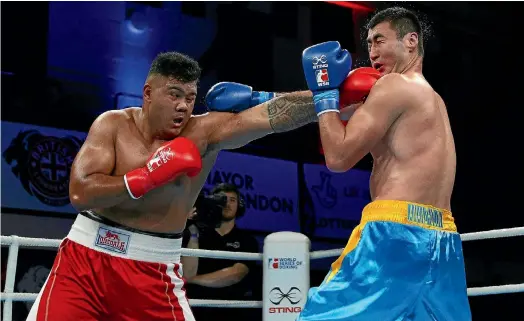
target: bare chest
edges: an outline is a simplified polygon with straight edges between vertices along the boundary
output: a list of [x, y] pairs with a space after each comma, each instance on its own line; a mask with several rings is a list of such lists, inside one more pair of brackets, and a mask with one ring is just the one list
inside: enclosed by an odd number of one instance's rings
[[[121, 207], [138, 211], [155, 212], [164, 212], [170, 209], [175, 210], [180, 207], [180, 211], [185, 211], [189, 199], [193, 198], [194, 185], [198, 183], [198, 177], [192, 178], [182, 175], [177, 179], [165, 185], [156, 188], [148, 193], [138, 200], [131, 200], [121, 205]], [[145, 166], [148, 160], [165, 141], [160, 141], [149, 144], [139, 135], [131, 132], [121, 132], [117, 137], [115, 145], [115, 166], [113, 172], [113, 176], [122, 176], [132, 170]], [[192, 140], [199, 148], [201, 155], [204, 155], [207, 145], [205, 140], [197, 135], [189, 133], [184, 136]]]
[[[148, 160], [166, 141], [156, 141], [152, 143], [148, 143], [138, 134], [130, 132], [121, 132], [117, 137], [115, 145], [115, 165], [113, 175], [119, 176], [124, 174], [131, 170], [144, 166]], [[207, 145], [203, 138], [191, 133], [187, 135], [181, 135], [192, 140], [199, 148], [201, 155], [204, 155]]]

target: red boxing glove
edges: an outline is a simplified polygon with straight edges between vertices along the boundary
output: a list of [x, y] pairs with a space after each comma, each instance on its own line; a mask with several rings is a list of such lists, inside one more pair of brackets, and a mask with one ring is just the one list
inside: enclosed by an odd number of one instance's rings
[[364, 101], [375, 83], [381, 76], [379, 71], [370, 67], [363, 67], [352, 70], [345, 80], [339, 88], [340, 92], [340, 106], [343, 107]]
[[179, 137], [164, 144], [159, 148], [155, 152], [147, 161], [145, 166], [128, 172], [124, 177], [125, 184], [130, 195], [133, 199], [138, 199], [151, 190], [172, 181], [182, 174], [187, 174], [190, 178], [199, 174], [202, 168], [202, 160], [197, 146], [190, 140], [184, 137]]

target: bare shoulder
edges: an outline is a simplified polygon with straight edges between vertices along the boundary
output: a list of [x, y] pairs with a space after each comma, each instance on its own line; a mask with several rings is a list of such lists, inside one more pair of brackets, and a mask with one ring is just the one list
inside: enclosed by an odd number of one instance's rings
[[412, 78], [401, 74], [396, 73], [392, 73], [384, 76], [379, 79], [376, 83], [372, 89], [372, 91], [378, 91], [383, 92], [389, 94], [396, 94], [405, 96], [406, 95], [410, 96], [416, 94], [416, 90], [421, 86], [420, 82], [416, 81]]
[[188, 127], [194, 127], [200, 131], [204, 133], [209, 134], [219, 126], [224, 125], [223, 122], [231, 118], [235, 114], [226, 112], [207, 112], [200, 115], [192, 115], [188, 124]]
[[109, 110], [104, 112], [98, 116], [93, 122], [90, 128], [89, 133], [90, 135], [95, 134], [104, 134], [104, 135], [116, 133], [118, 129], [127, 123], [132, 122], [134, 123], [134, 118], [137, 112], [138, 112], [138, 108], [128, 108], [120, 110]]
[[199, 140], [199, 141], [204, 140], [205, 142], [207, 152], [211, 152], [215, 150], [217, 146], [213, 145], [211, 141], [214, 132], [221, 126], [225, 126], [225, 122], [229, 119], [234, 115], [233, 113], [221, 112], [208, 112], [198, 115], [192, 115], [188, 123], [186, 128], [185, 133], [189, 138], [193, 138]]
[[206, 133], [208, 132], [208, 128], [212, 123], [212, 117], [213, 116], [209, 117], [210, 112], [198, 115], [192, 115], [190, 118], [184, 131], [186, 133], [191, 134], [195, 132]]
[[106, 111], [101, 114], [94, 120], [93, 125], [98, 126], [100, 125], [111, 124], [115, 125], [114, 128], [119, 123], [133, 119], [133, 115], [135, 111], [131, 108], [128, 108], [120, 110], [110, 110]]
[[413, 99], [412, 95], [415, 90], [407, 79], [400, 74], [393, 73], [385, 75], [379, 79], [371, 89], [362, 109], [366, 110], [373, 114], [388, 114], [392, 115], [392, 118], [395, 118], [404, 111]]
[[400, 103], [405, 107], [408, 107], [412, 105], [417, 105], [427, 100], [429, 95], [434, 92], [432, 88], [429, 84], [423, 77], [417, 76], [405, 75], [396, 73], [392, 73], [384, 76], [378, 80], [372, 89], [370, 95], [375, 91], [378, 94]]
[[213, 125], [217, 123], [217, 122], [228, 118], [235, 114], [231, 113], [225, 112], [218, 112], [210, 111], [212, 112], [207, 112], [203, 114], [197, 115], [192, 115], [190, 120], [201, 125]]

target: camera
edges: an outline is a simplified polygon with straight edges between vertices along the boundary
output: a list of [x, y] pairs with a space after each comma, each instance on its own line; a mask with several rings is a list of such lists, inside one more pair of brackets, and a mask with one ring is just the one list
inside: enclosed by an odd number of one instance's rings
[[222, 213], [223, 209], [227, 204], [227, 196], [222, 193], [212, 194], [207, 196], [201, 193], [198, 197], [195, 203], [197, 214], [193, 219], [198, 226], [215, 228], [219, 226], [222, 220]]

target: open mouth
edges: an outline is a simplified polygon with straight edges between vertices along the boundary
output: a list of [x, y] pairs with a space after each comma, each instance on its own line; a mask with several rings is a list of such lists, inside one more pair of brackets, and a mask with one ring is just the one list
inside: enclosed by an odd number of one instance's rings
[[381, 71], [381, 69], [383, 66], [383, 64], [379, 63], [374, 63], [373, 65], [373, 69], [374, 68], [377, 70]]
[[184, 117], [182, 116], [180, 116], [173, 119], [173, 124], [178, 127], [179, 126], [183, 123], [184, 119]]

